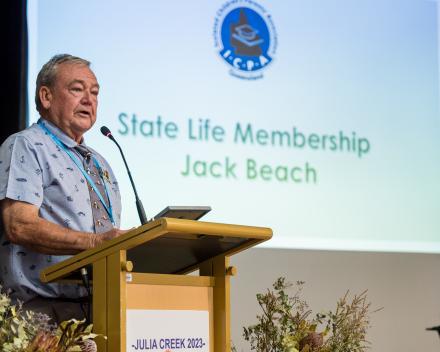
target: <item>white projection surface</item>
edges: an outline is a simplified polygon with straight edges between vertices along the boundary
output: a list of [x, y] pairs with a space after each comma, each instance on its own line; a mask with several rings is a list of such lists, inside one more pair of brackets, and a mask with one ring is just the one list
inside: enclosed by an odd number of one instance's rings
[[213, 209], [205, 220], [272, 227], [275, 236], [266, 246], [295, 248], [427, 252], [440, 252], [440, 154], [438, 5], [436, 1], [414, 0], [251, 1], [247, 0], [74, 1], [28, 0], [29, 49], [29, 125], [38, 120], [33, 101], [36, 75], [41, 67], [54, 54], [69, 53], [89, 60], [101, 86], [97, 124], [86, 136], [86, 143], [98, 150], [108, 159], [118, 177], [123, 203], [123, 229], [139, 225], [132, 189], [116, 145], [99, 133], [99, 126], [108, 125], [123, 148], [148, 216], [152, 217], [167, 205], [210, 205]]

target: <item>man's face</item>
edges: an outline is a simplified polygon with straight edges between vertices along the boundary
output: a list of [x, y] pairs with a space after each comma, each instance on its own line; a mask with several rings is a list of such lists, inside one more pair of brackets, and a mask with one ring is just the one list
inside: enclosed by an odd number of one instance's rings
[[[97, 110], [99, 87], [97, 80], [93, 72], [86, 65], [65, 63], [58, 66], [55, 81], [52, 88], [42, 87], [40, 90], [40, 96], [43, 107], [47, 110], [46, 118], [55, 124], [69, 136], [79, 142], [81, 141], [83, 134], [89, 130], [95, 123]], [[47, 95], [44, 94], [44, 88], [47, 88]]]

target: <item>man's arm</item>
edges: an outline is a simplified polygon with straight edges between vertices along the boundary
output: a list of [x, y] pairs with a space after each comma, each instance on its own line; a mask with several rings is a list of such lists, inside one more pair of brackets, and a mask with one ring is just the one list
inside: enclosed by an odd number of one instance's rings
[[75, 231], [50, 222], [42, 218], [38, 214], [38, 208], [34, 205], [27, 203], [6, 198], [0, 201], [0, 211], [2, 218], [7, 239], [14, 244], [18, 244], [44, 254], [65, 255], [75, 254], [81, 251], [95, 247], [105, 241], [118, 236], [128, 231], [116, 229], [100, 234]]

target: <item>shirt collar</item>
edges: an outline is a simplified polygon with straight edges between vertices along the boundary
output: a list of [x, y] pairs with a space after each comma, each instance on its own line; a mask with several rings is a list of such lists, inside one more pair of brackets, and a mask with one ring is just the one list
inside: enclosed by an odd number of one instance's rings
[[[38, 123], [43, 123], [50, 132], [54, 135], [65, 145], [70, 148], [73, 148], [79, 145], [76, 141], [71, 138], [64, 132], [54, 124], [46, 119], [42, 118], [38, 119]], [[85, 141], [83, 136], [80, 145], [87, 147], [86, 146]]]

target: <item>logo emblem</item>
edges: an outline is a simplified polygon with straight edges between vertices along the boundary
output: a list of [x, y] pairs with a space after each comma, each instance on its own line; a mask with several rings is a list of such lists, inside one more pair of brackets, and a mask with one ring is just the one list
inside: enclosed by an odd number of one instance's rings
[[[261, 6], [255, 2], [233, 0], [226, 3], [218, 10], [214, 25], [215, 45], [221, 58], [230, 66], [230, 74], [239, 78], [246, 79], [258, 79], [263, 77], [262, 71], [272, 63], [276, 51], [277, 43], [277, 37], [274, 25], [270, 14]], [[240, 7], [240, 3], [246, 4]]]

